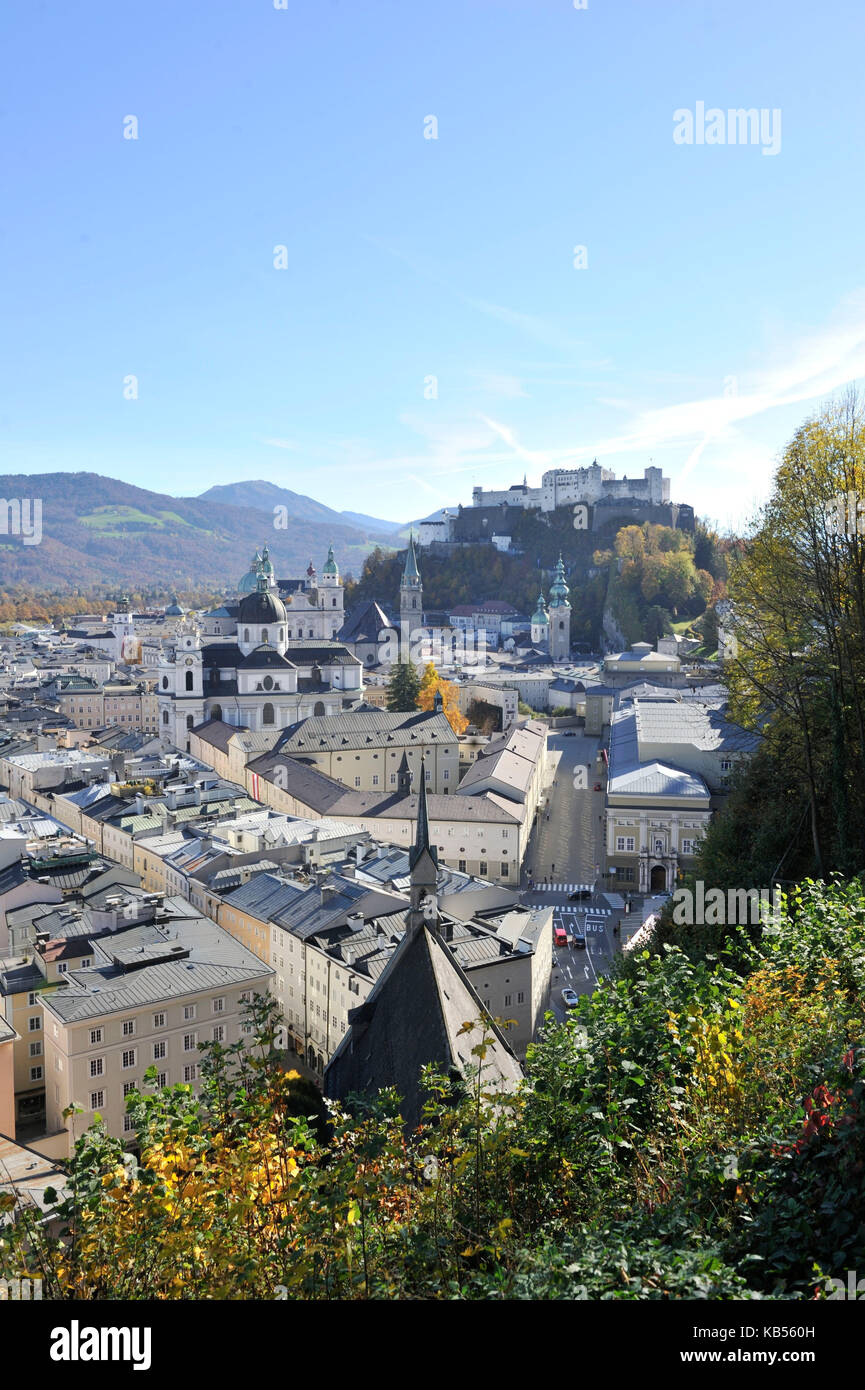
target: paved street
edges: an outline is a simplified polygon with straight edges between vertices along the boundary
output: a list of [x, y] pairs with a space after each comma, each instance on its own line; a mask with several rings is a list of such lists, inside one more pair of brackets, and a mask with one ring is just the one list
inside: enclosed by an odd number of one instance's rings
[[563, 1019], [568, 1012], [562, 1001], [562, 989], [569, 986], [579, 995], [595, 990], [599, 976], [607, 974], [619, 942], [612, 932], [622, 914], [598, 892], [585, 900], [569, 901], [569, 894], [580, 887], [602, 887], [596, 866], [603, 867], [603, 825], [604, 791], [593, 791], [596, 784], [606, 785], [605, 769], [599, 761], [600, 739], [577, 730], [574, 737], [565, 737], [561, 731], [549, 733], [550, 761], [557, 764], [545, 811], [540, 817], [526, 857], [525, 897], [528, 902], [554, 906], [554, 926], [563, 926], [570, 936], [584, 936], [587, 946], [554, 947], [551, 1005], [557, 1017]]

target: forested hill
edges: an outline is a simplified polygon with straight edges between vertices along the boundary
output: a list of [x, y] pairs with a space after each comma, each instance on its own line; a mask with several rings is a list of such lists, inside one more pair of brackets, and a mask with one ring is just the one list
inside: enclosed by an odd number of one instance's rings
[[340, 570], [357, 569], [379, 536], [374, 530], [341, 522], [325, 509], [322, 521], [289, 515], [283, 528], [275, 528], [273, 509], [236, 506], [204, 498], [180, 498], [153, 492], [90, 472], [0, 476], [0, 495], [5, 499], [41, 499], [43, 535], [40, 544], [24, 544], [21, 535], [12, 534], [4, 511], [0, 516], [4, 529], [0, 536], [0, 600], [31, 594], [96, 591], [102, 586], [127, 590], [162, 584], [165, 590], [183, 591], [209, 586], [222, 589], [233, 585], [248, 568], [254, 551], [267, 541], [279, 576], [303, 573], [311, 557], [320, 569], [332, 541]]

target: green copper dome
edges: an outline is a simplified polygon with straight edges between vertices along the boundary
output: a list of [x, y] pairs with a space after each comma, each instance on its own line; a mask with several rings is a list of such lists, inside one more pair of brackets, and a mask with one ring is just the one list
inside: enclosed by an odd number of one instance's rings
[[338, 573], [338, 568], [334, 556], [332, 543], [329, 547], [326, 563], [323, 568], [323, 574], [336, 576]]
[[273, 577], [274, 573], [274, 568], [269, 556], [269, 551], [266, 543], [261, 551], [260, 570], [269, 578]]
[[238, 583], [238, 591], [240, 595], [255, 592], [257, 589], [257, 583], [262, 564], [262, 556], [256, 551], [250, 568]]
[[564, 564], [560, 553], [553, 582], [550, 589], [550, 608], [569, 606], [568, 598], [569, 588], [565, 581]]
[[548, 625], [549, 621], [544, 598], [542, 591], [538, 597], [536, 609], [531, 619], [532, 625]]

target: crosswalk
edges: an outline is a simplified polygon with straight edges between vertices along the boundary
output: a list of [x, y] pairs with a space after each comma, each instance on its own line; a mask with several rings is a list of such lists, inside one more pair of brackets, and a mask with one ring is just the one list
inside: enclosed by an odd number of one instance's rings
[[612, 909], [601, 907], [580, 907], [576, 906], [570, 907], [561, 907], [556, 906], [554, 912], [561, 916], [565, 915], [584, 916], [587, 921], [602, 917], [612, 916]]
[[540, 880], [534, 884], [536, 889], [543, 889], [544, 892], [569, 894], [575, 892], [579, 892], [589, 894], [593, 893], [593, 885], [584, 883], [565, 883], [549, 882], [544, 880]]

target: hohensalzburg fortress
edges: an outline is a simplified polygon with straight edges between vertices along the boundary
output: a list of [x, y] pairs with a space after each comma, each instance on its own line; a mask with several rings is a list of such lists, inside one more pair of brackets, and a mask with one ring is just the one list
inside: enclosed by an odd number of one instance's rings
[[670, 479], [664, 477], [660, 468], [652, 466], [646, 468], [642, 478], [617, 478], [613, 471], [603, 468], [595, 461], [591, 466], [572, 470], [549, 470], [543, 474], [540, 487], [528, 487], [526, 480], [505, 490], [487, 490], [477, 487], [473, 489], [472, 503], [475, 507], [506, 505], [548, 512], [569, 504], [583, 503], [593, 505], [606, 500], [633, 500], [652, 505], [662, 505], [670, 502]]

